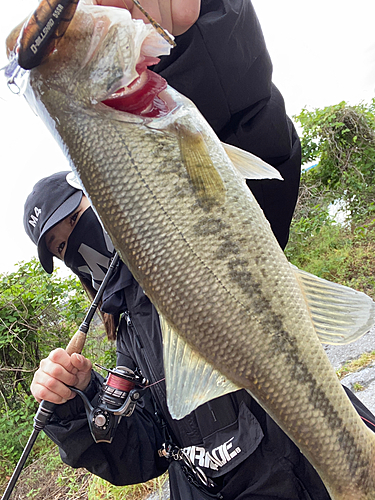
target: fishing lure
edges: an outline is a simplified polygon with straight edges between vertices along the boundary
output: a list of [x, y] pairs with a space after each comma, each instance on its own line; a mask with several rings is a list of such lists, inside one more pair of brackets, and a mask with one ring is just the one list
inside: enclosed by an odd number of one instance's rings
[[18, 64], [23, 68], [29, 70], [43, 63], [53, 51], [65, 33], [75, 13], [79, 0], [43, 0], [24, 25], [21, 32], [16, 50], [18, 59]]
[[[42, 64], [54, 50], [66, 31], [76, 11], [79, 0], [42, 0], [38, 7], [30, 17], [24, 24], [17, 43], [16, 50], [17, 61], [20, 67], [26, 70], [29, 70]], [[173, 46], [177, 45], [171, 37], [144, 9], [141, 5], [138, 0], [132, 0], [135, 5], [144, 15], [161, 36]]]

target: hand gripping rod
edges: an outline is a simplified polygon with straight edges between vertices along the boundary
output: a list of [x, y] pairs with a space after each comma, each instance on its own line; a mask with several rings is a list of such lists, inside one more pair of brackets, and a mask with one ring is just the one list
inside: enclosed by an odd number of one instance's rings
[[[57, 404], [42, 400], [34, 418], [33, 430], [3, 495], [0, 500], [8, 500], [13, 490], [25, 463], [39, 433], [47, 424], [51, 417]], [[70, 355], [74, 353], [81, 353], [84, 346], [89, 327], [107, 284], [113, 273], [119, 259], [117, 251], [113, 257], [111, 263], [107, 272], [85, 317], [79, 328], [70, 341], [66, 349], [67, 353]]]

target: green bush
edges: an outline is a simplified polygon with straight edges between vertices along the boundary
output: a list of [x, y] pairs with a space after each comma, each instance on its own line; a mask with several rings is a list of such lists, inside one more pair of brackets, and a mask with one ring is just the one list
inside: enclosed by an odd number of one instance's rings
[[[35, 258], [30, 262], [20, 264], [15, 272], [0, 276], [0, 471], [0, 481], [14, 468], [32, 430], [32, 421], [37, 405], [30, 391], [30, 385], [33, 375], [42, 358], [46, 357], [52, 349], [66, 346], [71, 336], [75, 332], [83, 318], [88, 302], [78, 280], [73, 277], [61, 278], [55, 273], [51, 276], [47, 275]], [[48, 442], [39, 438], [35, 450], [44, 449]]]
[[20, 399], [30, 395], [30, 383], [34, 372], [37, 368], [42, 358], [46, 357], [52, 349], [66, 346], [72, 334], [77, 328], [83, 318], [87, 302], [86, 296], [78, 280], [73, 277], [61, 278], [55, 273], [51, 276], [47, 275], [40, 265], [35, 259], [30, 262], [22, 263], [15, 272], [1, 276], [0, 281], [0, 369], [1, 373], [0, 388], [2, 399], [0, 404], [4, 405], [8, 411], [19, 408]]
[[[295, 119], [304, 127], [301, 139], [303, 162], [315, 161], [318, 165], [301, 175], [300, 193], [294, 218], [291, 227], [290, 238], [286, 251], [287, 257], [297, 266], [321, 277], [347, 285], [364, 292], [375, 298], [375, 266], [372, 261], [375, 250], [375, 215], [375, 98], [369, 105], [348, 106], [344, 101], [337, 105], [311, 111], [303, 110]], [[347, 219], [342, 223], [338, 223], [330, 214], [330, 210], [337, 201], [345, 208]]]
[[317, 166], [305, 174], [304, 185], [304, 190], [308, 192], [312, 190], [328, 203], [339, 199], [345, 201], [352, 218], [365, 217], [373, 208], [375, 189], [375, 97], [369, 105], [362, 103], [355, 106], [349, 106], [344, 102], [321, 109], [315, 109], [310, 111], [304, 108], [299, 115], [293, 118], [303, 127], [303, 134], [301, 139], [302, 151], [302, 163], [317, 162]]

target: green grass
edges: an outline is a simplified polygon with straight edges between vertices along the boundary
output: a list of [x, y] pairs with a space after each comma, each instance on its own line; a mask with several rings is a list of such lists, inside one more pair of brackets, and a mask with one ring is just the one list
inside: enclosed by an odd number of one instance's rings
[[161, 491], [163, 485], [167, 479], [167, 473], [162, 476], [146, 483], [129, 486], [118, 487], [114, 486], [98, 477], [92, 476], [89, 484], [88, 493], [88, 500], [142, 500], [148, 496], [152, 492]]
[[[160, 491], [168, 477], [167, 473], [160, 477], [142, 484], [118, 487], [114, 486], [102, 479], [91, 474], [84, 469], [73, 469], [62, 462], [56, 446], [52, 446], [48, 452], [42, 455], [23, 470], [11, 498], [24, 498], [28, 500], [143, 500], [152, 492]], [[4, 491], [9, 477], [0, 486], [0, 496]]]
[[366, 293], [375, 300], [375, 219], [365, 223], [345, 227], [327, 222], [318, 230], [303, 236], [299, 231], [298, 224], [292, 224], [290, 241], [286, 250], [289, 260], [299, 268], [326, 279], [340, 283]]
[[353, 373], [358, 371], [364, 368], [372, 363], [375, 359], [375, 351], [370, 352], [362, 354], [358, 359], [345, 363], [341, 368], [339, 368], [336, 372], [340, 380], [345, 376], [349, 374], [349, 373]]

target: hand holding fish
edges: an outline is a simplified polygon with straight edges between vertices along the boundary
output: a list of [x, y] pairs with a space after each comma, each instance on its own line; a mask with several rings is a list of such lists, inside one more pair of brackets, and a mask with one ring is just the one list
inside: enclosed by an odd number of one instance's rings
[[87, 387], [90, 381], [92, 365], [90, 360], [79, 354], [74, 353], [70, 356], [66, 351], [60, 348], [53, 351], [49, 354], [48, 358], [41, 360], [40, 367], [35, 374], [31, 386], [31, 391], [38, 402], [45, 400], [53, 403], [60, 404], [64, 403], [68, 400], [74, 398], [76, 394], [71, 391], [67, 386], [74, 386], [78, 389], [83, 390]]
[[[195, 22], [198, 18], [200, 9], [200, 0], [142, 0], [142, 6], [155, 21], [156, 21], [165, 29], [176, 36], [181, 34], [188, 30]], [[133, 18], [138, 19], [143, 19], [146, 23], [147, 20], [137, 7], [132, 0], [97, 0], [96, 3], [100, 5], [117, 7], [122, 8], [127, 8], [131, 13]]]

